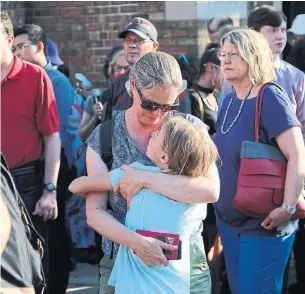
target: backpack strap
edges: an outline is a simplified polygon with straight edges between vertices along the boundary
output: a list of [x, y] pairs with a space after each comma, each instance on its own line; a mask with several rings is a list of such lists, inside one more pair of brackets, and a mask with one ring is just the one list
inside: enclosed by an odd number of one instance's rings
[[111, 168], [113, 160], [112, 149], [112, 143], [113, 125], [113, 121], [114, 120], [110, 119], [105, 122], [101, 124], [100, 125], [100, 145], [101, 157], [107, 166], [109, 171]]
[[[112, 119], [110, 119], [105, 122], [101, 124], [100, 125], [100, 151], [101, 157], [110, 172], [112, 165], [113, 161], [112, 146], [112, 140], [113, 128], [114, 124]], [[112, 242], [111, 254], [110, 259], [113, 259], [114, 246], [114, 242]], [[112, 210], [108, 198], [107, 205], [107, 210]]]
[[41, 258], [42, 258], [44, 254], [43, 245], [45, 241], [43, 239], [35, 228], [32, 221], [30, 216], [22, 199], [17, 189], [8, 167], [7, 163], [2, 153], [1, 154], [1, 171], [14, 195], [15, 195], [16, 199], [15, 199], [18, 204], [21, 214], [21, 218], [24, 224], [27, 229], [27, 233], [30, 235], [29, 239], [32, 244], [40, 254]]
[[198, 91], [194, 89], [190, 89], [189, 92], [191, 97], [195, 98], [196, 102], [197, 101], [199, 108], [200, 114], [199, 112], [199, 117], [201, 121], [204, 121], [204, 106], [203, 99], [199, 92], [200, 91]]
[[[45, 278], [42, 266], [41, 260], [44, 254], [43, 247], [44, 240], [39, 234], [35, 228], [32, 222], [31, 217], [27, 210], [25, 205], [17, 189], [13, 179], [9, 171], [8, 166], [2, 153], [1, 154], [1, 184], [3, 178], [6, 182], [5, 187], [11, 191], [10, 195], [16, 198], [14, 199], [10, 199], [11, 205], [11, 209], [14, 201], [16, 208], [18, 207], [20, 211], [21, 221], [24, 227], [25, 235], [28, 239], [23, 242], [29, 242], [30, 246], [26, 245], [28, 257], [27, 258], [29, 262], [27, 266], [21, 269], [20, 273], [25, 270], [30, 273], [32, 280], [33, 285], [35, 289], [35, 293], [43, 293], [46, 286], [45, 282]], [[17, 233], [19, 229], [14, 232]]]

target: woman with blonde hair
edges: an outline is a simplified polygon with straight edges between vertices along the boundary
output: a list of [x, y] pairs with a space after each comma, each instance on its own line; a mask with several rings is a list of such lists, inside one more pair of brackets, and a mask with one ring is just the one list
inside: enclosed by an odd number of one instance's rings
[[240, 165], [241, 146], [243, 141], [254, 141], [254, 127], [257, 96], [262, 85], [275, 79], [272, 53], [264, 36], [253, 30], [244, 28], [235, 30], [226, 34], [221, 41], [221, 49], [218, 54], [224, 79], [229, 81], [234, 86], [234, 92], [228, 95], [220, 111], [216, 127], [217, 131], [214, 138], [222, 163], [219, 168], [221, 184], [220, 198], [215, 207], [218, 228], [222, 239], [230, 287], [233, 294], [281, 293], [284, 271], [292, 246], [299, 221], [290, 220], [300, 194], [305, 174], [304, 161], [304, 145], [300, 126], [286, 92], [282, 91], [275, 85], [269, 86], [264, 90], [259, 130], [260, 142], [278, 147], [287, 159], [287, 167], [285, 188], [283, 204], [269, 213], [267, 217], [263, 219], [238, 211], [232, 203], [237, 190], [237, 182]]

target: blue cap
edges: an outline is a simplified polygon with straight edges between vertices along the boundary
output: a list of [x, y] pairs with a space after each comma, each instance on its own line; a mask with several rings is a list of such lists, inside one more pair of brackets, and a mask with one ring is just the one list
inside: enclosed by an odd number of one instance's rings
[[47, 41], [47, 58], [49, 62], [54, 65], [63, 65], [64, 63], [60, 57], [59, 58], [59, 54], [58, 49], [56, 44], [53, 40], [49, 39]]
[[75, 76], [76, 80], [77, 80], [82, 83], [82, 86], [87, 89], [91, 88], [92, 87], [92, 83], [88, 80], [86, 76], [81, 73], [75, 73]]

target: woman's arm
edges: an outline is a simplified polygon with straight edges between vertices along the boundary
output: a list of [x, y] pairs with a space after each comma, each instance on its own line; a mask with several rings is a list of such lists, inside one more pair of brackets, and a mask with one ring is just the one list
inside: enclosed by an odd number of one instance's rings
[[[166, 266], [168, 262], [161, 249], [172, 250], [177, 250], [178, 247], [167, 244], [155, 239], [144, 237], [130, 230], [110, 215], [107, 211], [107, 206], [108, 194], [104, 191], [99, 193], [89, 193], [86, 198], [86, 212], [88, 225], [101, 235], [109, 239], [133, 250], [138, 257], [146, 264], [155, 264], [160, 263]], [[96, 153], [92, 148], [88, 146], [86, 160], [88, 176], [99, 174], [102, 172], [107, 172], [107, 168], [105, 164], [102, 160], [99, 154]]]
[[84, 110], [82, 120], [78, 131], [78, 135], [84, 143], [95, 128], [98, 121], [98, 117], [94, 116], [96, 115], [91, 116], [90, 114], [85, 111]]
[[114, 188], [116, 194], [120, 191], [121, 195], [129, 202], [133, 196], [144, 187], [148, 188], [155, 192], [177, 201], [185, 203], [213, 203], [218, 200], [220, 189], [220, 184], [217, 167], [214, 163], [210, 168], [206, 176], [195, 178], [191, 178], [184, 176], [164, 174], [165, 173], [158, 173], [140, 170], [140, 171], [128, 166], [123, 166], [122, 168], [125, 172], [118, 183]]
[[294, 206], [297, 202], [301, 193], [304, 181], [305, 175], [305, 160], [304, 143], [301, 131], [299, 127], [294, 127], [287, 130], [276, 138], [277, 144], [288, 160], [286, 175], [285, 189], [284, 194], [284, 203], [288, 205]]
[[[290, 206], [295, 206], [300, 196], [304, 181], [305, 175], [305, 158], [304, 143], [300, 127], [292, 127], [285, 131], [281, 134], [276, 137], [276, 141], [279, 147], [284, 154], [288, 161], [284, 194], [284, 203]], [[277, 208], [271, 212], [267, 218], [263, 221], [262, 226], [267, 229], [270, 230], [276, 227], [278, 227], [284, 224], [290, 220], [291, 216], [285, 209], [281, 208]]]
[[144, 183], [145, 187], [149, 188], [155, 192], [166, 196], [170, 198], [179, 202], [190, 203], [213, 203], [218, 201], [220, 190], [220, 182], [217, 168], [214, 163], [210, 168], [206, 176], [195, 178], [191, 178], [184, 176], [174, 175], [176, 176], [160, 173], [155, 173], [150, 177], [146, 177], [146, 181]]
[[101, 173], [103, 174], [99, 174], [88, 176], [84, 176], [76, 179], [70, 184], [69, 189], [72, 193], [80, 195], [84, 195], [85, 193], [92, 192], [109, 191], [113, 189], [113, 187], [110, 178], [110, 174], [108, 173]]

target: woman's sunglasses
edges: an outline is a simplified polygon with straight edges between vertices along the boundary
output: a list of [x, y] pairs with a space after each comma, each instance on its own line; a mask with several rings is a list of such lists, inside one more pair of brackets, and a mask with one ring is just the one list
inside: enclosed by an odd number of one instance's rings
[[146, 110], [153, 111], [160, 109], [164, 112], [168, 112], [172, 110], [176, 110], [178, 108], [179, 104], [179, 96], [176, 100], [172, 105], [166, 104], [161, 104], [151, 101], [153, 100], [145, 99], [142, 95], [142, 94], [137, 87], [136, 85], [135, 87], [139, 95], [141, 102], [141, 107]]

